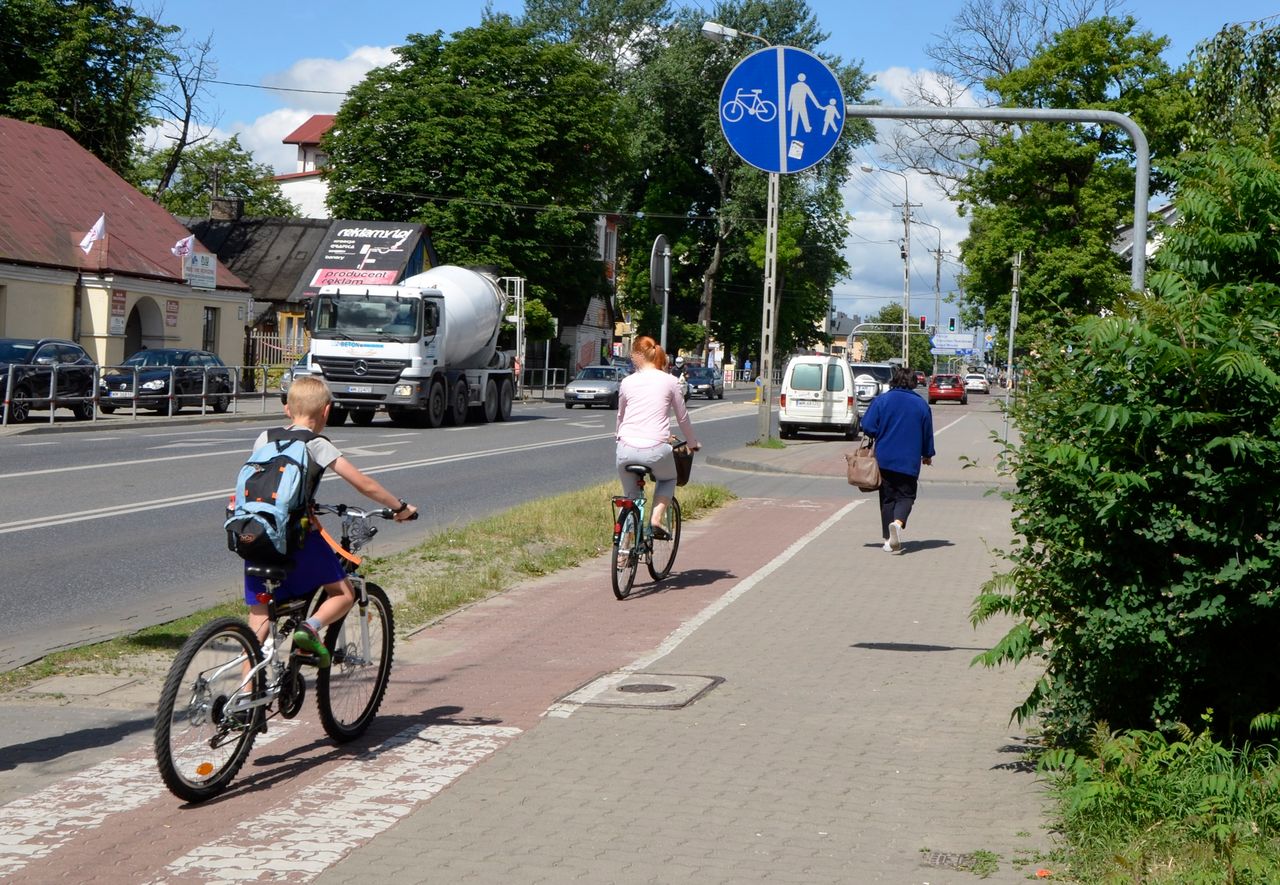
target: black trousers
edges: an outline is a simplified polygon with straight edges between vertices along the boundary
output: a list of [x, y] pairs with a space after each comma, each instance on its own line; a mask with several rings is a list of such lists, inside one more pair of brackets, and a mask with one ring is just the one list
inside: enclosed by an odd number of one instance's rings
[[878, 490], [882, 525], [882, 539], [889, 540], [889, 523], [896, 519], [905, 527], [917, 496], [918, 477], [880, 467], [881, 484]]

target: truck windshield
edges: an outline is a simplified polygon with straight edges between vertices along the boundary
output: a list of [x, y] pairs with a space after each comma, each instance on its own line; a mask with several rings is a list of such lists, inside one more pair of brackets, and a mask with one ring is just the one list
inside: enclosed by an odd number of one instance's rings
[[317, 296], [312, 333], [319, 337], [361, 337], [409, 339], [420, 337], [420, 301], [388, 296], [345, 294], [322, 294]]

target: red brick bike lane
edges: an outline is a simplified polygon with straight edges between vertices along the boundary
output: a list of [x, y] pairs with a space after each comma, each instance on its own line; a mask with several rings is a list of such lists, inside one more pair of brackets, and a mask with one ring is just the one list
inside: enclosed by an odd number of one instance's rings
[[631, 665], [840, 509], [846, 501], [746, 498], [686, 524], [672, 576], [654, 585], [641, 565], [632, 595], [620, 603], [611, 594], [607, 556], [521, 586], [459, 611], [398, 642], [390, 686], [377, 720], [362, 739], [337, 746], [321, 730], [310, 699], [293, 722], [273, 721], [226, 794], [198, 806], [186, 806], [163, 789], [149, 753], [138, 751], [95, 766], [75, 777], [0, 808], [0, 877], [26, 881], [98, 881], [105, 882], [310, 881], [355, 847], [370, 840], [538, 722], [558, 700], [597, 677]]

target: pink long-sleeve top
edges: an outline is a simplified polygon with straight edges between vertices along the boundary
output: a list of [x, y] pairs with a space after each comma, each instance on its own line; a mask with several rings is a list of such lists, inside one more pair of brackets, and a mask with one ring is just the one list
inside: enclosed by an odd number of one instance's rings
[[635, 372], [621, 382], [617, 418], [617, 439], [625, 444], [639, 448], [655, 446], [670, 441], [670, 413], [673, 409], [686, 442], [691, 446], [698, 445], [676, 377], [658, 369], [650, 367]]

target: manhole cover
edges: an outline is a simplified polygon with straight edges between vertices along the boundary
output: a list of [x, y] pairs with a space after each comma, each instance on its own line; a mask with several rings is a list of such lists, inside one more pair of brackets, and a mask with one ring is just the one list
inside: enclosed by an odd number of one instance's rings
[[678, 709], [692, 703], [722, 682], [723, 677], [679, 674], [633, 673], [611, 673], [596, 679], [562, 699], [565, 703], [589, 706], [620, 707], [636, 707], [654, 709]]
[[964, 871], [968, 871], [974, 868], [976, 858], [974, 854], [934, 851], [924, 853], [924, 863], [931, 867]]

